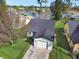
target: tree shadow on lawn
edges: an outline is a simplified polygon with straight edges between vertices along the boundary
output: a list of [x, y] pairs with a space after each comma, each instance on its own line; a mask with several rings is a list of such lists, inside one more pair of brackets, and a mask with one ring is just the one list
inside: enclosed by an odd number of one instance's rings
[[66, 35], [65, 37], [62, 33], [63, 28], [57, 28], [56, 31], [57, 36], [56, 37], [56, 42], [57, 46], [58, 46], [69, 51], [71, 51], [68, 41], [67, 42]]
[[72, 57], [70, 53], [68, 52], [72, 52], [69, 50], [71, 50], [69, 46], [69, 44], [66, 38], [62, 33], [63, 28], [56, 28], [56, 41], [54, 41], [53, 51], [50, 53], [50, 55], [49, 59], [72, 59]]
[[53, 48], [58, 51], [61, 52], [61, 53], [67, 55], [65, 56], [69, 56], [72, 57], [70, 52], [69, 51], [64, 49], [60, 47], [56, 47], [54, 46]]
[[[55, 49], [67, 55], [70, 55], [72, 58], [71, 54], [72, 52], [68, 42], [66, 36], [65, 37], [62, 33], [63, 28], [57, 28], [56, 31], [57, 36], [56, 37], [56, 41], [57, 47], [59, 47], [65, 49], [65, 50], [71, 52], [69, 53], [65, 53], [64, 51], [60, 50], [58, 50], [58, 49], [54, 47]], [[77, 59], [79, 59], [79, 54], [75, 57], [77, 57]]]

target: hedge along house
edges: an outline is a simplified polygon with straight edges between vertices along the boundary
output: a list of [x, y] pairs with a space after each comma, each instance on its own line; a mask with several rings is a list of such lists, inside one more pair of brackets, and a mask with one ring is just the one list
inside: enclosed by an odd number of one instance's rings
[[27, 34], [29, 36], [31, 36], [34, 41], [34, 47], [37, 48], [45, 48], [51, 50], [52, 50], [52, 48], [54, 37], [55, 30], [54, 29], [54, 24], [52, 20], [45, 17], [46, 18], [42, 18], [40, 15], [40, 18], [36, 17], [36, 18], [31, 20], [28, 25], [28, 29]]
[[73, 47], [73, 52], [77, 50], [79, 53], [79, 22], [75, 21], [68, 21], [67, 23], [66, 21], [64, 28], [65, 34], [68, 40], [70, 46], [72, 47], [73, 45], [74, 49]]

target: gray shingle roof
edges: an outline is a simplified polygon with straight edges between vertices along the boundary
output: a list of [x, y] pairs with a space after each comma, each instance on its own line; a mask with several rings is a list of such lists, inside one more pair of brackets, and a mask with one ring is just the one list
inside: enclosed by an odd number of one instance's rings
[[69, 33], [70, 37], [75, 30], [79, 24], [79, 22], [75, 21], [68, 21], [69, 29]]
[[28, 26], [29, 24], [29, 30], [27, 31], [32, 32], [30, 31], [35, 32], [36, 32], [34, 38], [40, 37], [44, 37], [50, 39], [48, 40], [52, 40], [51, 37], [54, 36], [55, 31], [54, 26], [54, 24], [52, 20], [50, 19], [33, 19], [29, 22]]
[[71, 38], [74, 44], [79, 43], [79, 25], [75, 30], [71, 36]]
[[74, 18], [79, 19], [79, 13], [76, 14], [71, 16], [71, 18]]
[[79, 43], [79, 22], [75, 21], [68, 21], [69, 29], [69, 34], [74, 44]]

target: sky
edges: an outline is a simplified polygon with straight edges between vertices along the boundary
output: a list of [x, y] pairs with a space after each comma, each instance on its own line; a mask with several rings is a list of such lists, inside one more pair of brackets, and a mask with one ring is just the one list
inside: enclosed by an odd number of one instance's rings
[[[6, 0], [6, 3], [9, 5], [22, 5], [26, 6], [31, 5], [39, 6], [39, 3], [38, 5], [37, 0]], [[43, 2], [43, 5], [48, 6], [50, 6], [50, 3], [55, 0], [48, 0], [48, 3], [44, 4]]]
[[[39, 6], [39, 3], [38, 5], [37, 0], [6, 0], [7, 5], [20, 5], [27, 6], [32, 5]], [[50, 6], [50, 3], [56, 0], [47, 0], [49, 1], [45, 4], [43, 3], [44, 6]], [[79, 6], [79, 0], [72, 0], [74, 5]]]

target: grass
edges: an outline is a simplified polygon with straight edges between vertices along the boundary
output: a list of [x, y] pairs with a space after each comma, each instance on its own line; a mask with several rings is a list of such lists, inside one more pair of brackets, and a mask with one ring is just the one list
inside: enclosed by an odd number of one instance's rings
[[61, 32], [64, 27], [64, 23], [62, 21], [58, 21], [57, 23], [56, 21], [55, 27], [57, 36], [56, 37], [56, 42], [54, 42], [54, 45], [53, 50], [50, 54], [50, 58], [48, 59], [72, 59], [71, 55], [69, 54], [70, 48], [67, 41], [65, 36], [63, 36]]
[[23, 40], [17, 40], [16, 44], [12, 45], [8, 45], [0, 47], [0, 57], [2, 57], [4, 59], [22, 59], [23, 56], [29, 47], [31, 45]]

